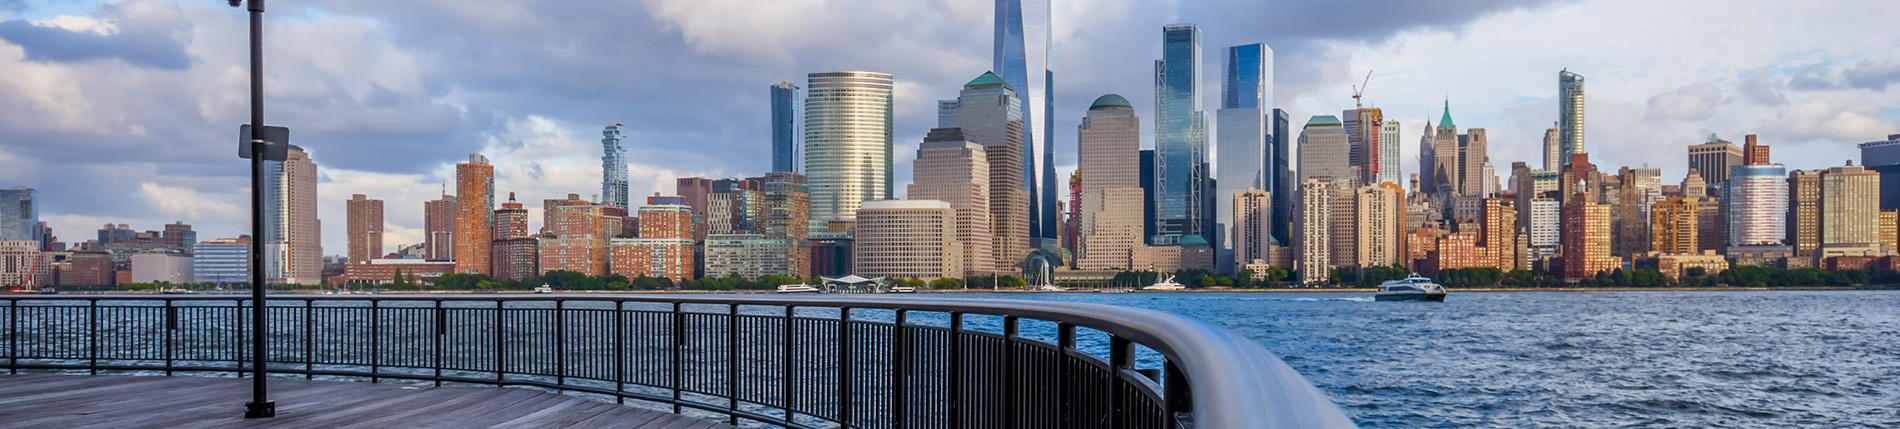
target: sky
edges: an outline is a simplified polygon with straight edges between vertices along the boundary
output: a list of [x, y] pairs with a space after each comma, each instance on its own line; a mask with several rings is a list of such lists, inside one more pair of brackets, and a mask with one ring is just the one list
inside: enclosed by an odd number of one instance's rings
[[[627, 125], [633, 195], [672, 194], [675, 177], [751, 177], [769, 169], [769, 85], [823, 71], [870, 70], [895, 74], [897, 192], [910, 180], [909, 158], [935, 121], [935, 103], [991, 67], [993, 0], [620, 0], [606, 1], [434, 0], [280, 0], [270, 2], [265, 25], [266, 122], [287, 127], [320, 167], [319, 210], [325, 254], [344, 253], [344, 203], [354, 193], [385, 201], [386, 250], [422, 241], [423, 202], [438, 197], [468, 153], [484, 153], [496, 166], [498, 199], [513, 191], [536, 213], [539, 199], [600, 193], [600, 129], [613, 121]], [[1296, 129], [1309, 118], [1352, 108], [1352, 87], [1371, 73], [1364, 100], [1401, 124], [1402, 169], [1415, 173], [1419, 131], [1448, 105], [1457, 126], [1487, 128], [1492, 161], [1505, 176], [1514, 160], [1541, 164], [1541, 135], [1557, 119], [1557, 74], [1564, 69], [1586, 76], [1586, 151], [1601, 169], [1661, 167], [1665, 184], [1679, 181], [1686, 172], [1686, 147], [1714, 135], [1736, 142], [1753, 133], [1789, 168], [1819, 169], [1859, 159], [1857, 144], [1900, 132], [1900, 39], [1890, 32], [1900, 3], [1880, 0], [1821, 2], [1690, 0], [1466, 0], [1462, 1], [1052, 0], [1052, 56], [1058, 183], [1075, 167], [1076, 127], [1092, 99], [1113, 92], [1131, 100], [1147, 134], [1154, 128], [1153, 61], [1160, 56], [1162, 25], [1191, 22], [1202, 29], [1209, 122], [1217, 105], [1223, 49], [1262, 42], [1275, 49], [1274, 105], [1288, 111]], [[106, 222], [153, 231], [174, 220], [193, 224], [202, 240], [248, 233], [248, 164], [234, 155], [238, 125], [249, 121], [246, 13], [219, 0], [0, 0], [0, 187], [36, 187], [41, 216], [63, 241], [84, 241]]]

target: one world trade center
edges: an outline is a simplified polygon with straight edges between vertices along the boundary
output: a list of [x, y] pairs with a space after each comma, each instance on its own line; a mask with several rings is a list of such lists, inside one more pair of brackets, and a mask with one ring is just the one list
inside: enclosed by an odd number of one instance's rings
[[[1024, 102], [1025, 161], [1025, 177], [1031, 203], [1030, 226], [1032, 248], [1055, 251], [1058, 243], [1056, 235], [1056, 184], [1053, 163], [1053, 92], [1051, 86], [1053, 75], [1048, 68], [1050, 38], [1050, 0], [996, 0], [993, 70], [1006, 82], [1019, 90]], [[1034, 160], [1039, 152], [1042, 158], [1040, 164]]]

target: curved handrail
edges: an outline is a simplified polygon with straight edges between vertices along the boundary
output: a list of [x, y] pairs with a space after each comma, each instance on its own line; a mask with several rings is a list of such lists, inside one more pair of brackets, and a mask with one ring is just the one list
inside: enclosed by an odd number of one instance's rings
[[[301, 301], [558, 302], [624, 302], [849, 308], [958, 313], [1016, 317], [1062, 323], [1096, 330], [1141, 344], [1167, 357], [1190, 385], [1192, 422], [1199, 428], [1311, 428], [1356, 427], [1337, 405], [1284, 362], [1253, 341], [1204, 320], [1164, 312], [1100, 304], [994, 299], [914, 297], [779, 295], [574, 294], [457, 294], [453, 295], [381, 294], [377, 295], [276, 295], [283, 299]], [[212, 295], [109, 295], [59, 296], [38, 295], [0, 297], [8, 301], [73, 300], [97, 301], [148, 300], [185, 301], [248, 301], [248, 297]]]

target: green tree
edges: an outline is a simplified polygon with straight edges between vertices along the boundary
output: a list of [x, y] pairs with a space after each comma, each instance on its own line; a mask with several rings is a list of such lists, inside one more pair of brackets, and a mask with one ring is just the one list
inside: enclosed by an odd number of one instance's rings
[[961, 280], [950, 278], [939, 278], [929, 282], [929, 287], [932, 289], [955, 289], [962, 288], [963, 284]]

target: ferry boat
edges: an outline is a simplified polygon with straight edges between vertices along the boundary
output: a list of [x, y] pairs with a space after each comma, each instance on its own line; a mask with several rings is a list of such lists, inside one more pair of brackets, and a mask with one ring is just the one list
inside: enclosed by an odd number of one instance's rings
[[554, 289], [547, 284], [536, 287], [533, 290], [534, 293], [539, 294], [549, 294], [554, 293]]
[[909, 286], [894, 286], [889, 289], [888, 293], [898, 293], [903, 294], [912, 293], [916, 293], [916, 288]]
[[1186, 290], [1187, 287], [1173, 281], [1174, 277], [1172, 276], [1166, 276], [1154, 284], [1142, 288], [1142, 290], [1159, 291], [1173, 291]]
[[1387, 281], [1380, 285], [1380, 291], [1376, 293], [1374, 297], [1375, 301], [1419, 301], [1444, 302], [1447, 293], [1445, 289], [1431, 280], [1416, 273], [1412, 273], [1405, 279]]
[[1068, 289], [1063, 287], [1051, 284], [1043, 285], [1038, 288], [1039, 291], [1053, 292], [1057, 292], [1068, 291]]
[[791, 285], [781, 285], [777, 287], [776, 293], [787, 294], [814, 294], [819, 293], [822, 291], [815, 287], [805, 284], [795, 284]]

